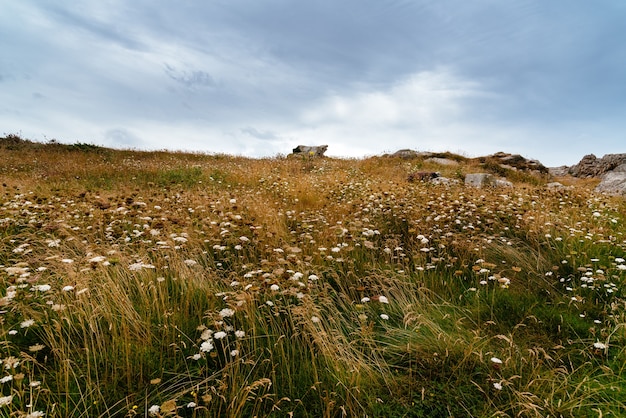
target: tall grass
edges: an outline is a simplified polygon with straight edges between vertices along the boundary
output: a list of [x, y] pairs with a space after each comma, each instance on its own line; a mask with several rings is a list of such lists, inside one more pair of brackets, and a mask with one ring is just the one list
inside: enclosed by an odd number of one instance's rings
[[[624, 370], [626, 334], [624, 200], [591, 194], [586, 185], [556, 194], [544, 191], [541, 179], [520, 178], [516, 188], [504, 191], [406, 182], [416, 163], [383, 158], [352, 160], [275, 158], [257, 160], [183, 153], [116, 151], [89, 147], [37, 146], [13, 140], [2, 143], [0, 210], [0, 352], [2, 363], [0, 406], [1, 416], [178, 416], [201, 417], [282, 416], [334, 417], [339, 416], [619, 416], [626, 413]], [[474, 170], [463, 160], [453, 171]]]

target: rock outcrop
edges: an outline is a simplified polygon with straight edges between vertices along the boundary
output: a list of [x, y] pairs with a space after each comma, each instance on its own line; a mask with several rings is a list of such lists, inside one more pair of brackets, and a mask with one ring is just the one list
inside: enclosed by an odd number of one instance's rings
[[595, 189], [597, 192], [626, 195], [626, 152], [619, 154], [605, 154], [602, 158], [598, 158], [593, 154], [585, 155], [579, 163], [569, 168], [568, 173], [575, 177], [584, 178], [600, 177], [601, 181]]
[[465, 175], [465, 185], [467, 186], [481, 188], [488, 187], [509, 188], [513, 187], [513, 183], [507, 180], [497, 178], [491, 174], [487, 173], [474, 173]]
[[596, 187], [595, 191], [602, 192], [612, 194], [618, 194], [626, 196], [626, 170], [624, 171], [611, 171], [603, 175], [600, 184]]
[[582, 178], [595, 177], [599, 177], [606, 173], [612, 171], [619, 166], [626, 163], [626, 153], [619, 154], [605, 154], [602, 158], [598, 158], [593, 154], [585, 155], [578, 164], [570, 167], [568, 171], [572, 176]]
[[483, 157], [478, 157], [478, 161], [484, 164], [498, 164], [502, 169], [518, 170], [530, 172], [534, 172], [540, 174], [547, 174], [549, 169], [540, 162], [532, 159], [528, 159], [518, 154], [512, 154], [500, 152], [494, 154]]
[[293, 149], [293, 154], [296, 155], [314, 156], [318, 157], [322, 157], [326, 151], [329, 145], [313, 146], [309, 146], [299, 145]]

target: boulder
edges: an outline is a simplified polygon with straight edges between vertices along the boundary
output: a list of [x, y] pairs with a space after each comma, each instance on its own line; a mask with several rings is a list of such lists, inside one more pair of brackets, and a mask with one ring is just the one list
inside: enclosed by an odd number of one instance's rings
[[326, 151], [329, 145], [313, 146], [298, 145], [297, 147], [293, 149], [293, 154], [296, 155], [314, 156], [318, 157], [322, 157]]
[[543, 164], [536, 160], [526, 158], [518, 154], [512, 154], [501, 152], [500, 152], [487, 156], [478, 158], [479, 162], [486, 164], [486, 163], [497, 164], [506, 169], [534, 172], [541, 174], [545, 174], [548, 173], [548, 169]]
[[510, 181], [503, 179], [499, 179], [491, 174], [485, 173], [473, 173], [465, 175], [465, 185], [467, 186], [481, 188], [487, 187], [508, 188], [513, 187], [513, 185]]
[[587, 178], [590, 177], [599, 177], [626, 163], [626, 153], [619, 154], [607, 154], [599, 159], [593, 154], [585, 155], [579, 163], [569, 168], [569, 174], [575, 177]]
[[427, 157], [433, 154], [432, 153], [426, 152], [420, 152], [409, 149], [402, 149], [386, 156], [393, 158], [412, 159], [414, 158]]
[[454, 166], [459, 165], [459, 162], [451, 159], [445, 158], [436, 157], [426, 158], [425, 162], [439, 164], [439, 165], [450, 166]]
[[570, 186], [566, 186], [559, 182], [551, 182], [546, 184], [546, 189], [550, 191], [563, 191], [568, 190], [573, 188]]
[[563, 177], [569, 174], [569, 167], [564, 165], [565, 166], [554, 167], [550, 167], [548, 168], [549, 172], [550, 175], [554, 177]]
[[600, 184], [596, 187], [596, 191], [610, 194], [625, 195], [626, 197], [626, 168], [623, 168], [624, 165], [620, 165], [620, 171], [611, 171], [603, 175]]
[[424, 171], [422, 172], [414, 172], [409, 174], [407, 178], [408, 182], [424, 181], [428, 181], [439, 177], [441, 175], [437, 172], [430, 172]]
[[429, 183], [439, 185], [444, 185], [449, 186], [458, 184], [461, 182], [457, 179], [452, 179], [444, 177], [437, 177], [430, 180]]

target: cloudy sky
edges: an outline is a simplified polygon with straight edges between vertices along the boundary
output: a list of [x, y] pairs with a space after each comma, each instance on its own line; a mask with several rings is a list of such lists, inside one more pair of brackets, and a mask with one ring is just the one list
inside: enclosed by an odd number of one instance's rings
[[288, 153], [297, 145], [329, 144], [329, 156], [363, 157], [408, 148], [423, 151], [451, 151], [474, 157], [500, 151], [519, 153], [552, 166], [577, 163], [584, 154], [626, 153], [626, 2], [622, 0], [471, 0], [328, 0], [302, 1], [272, 0], [106, 0], [78, 1], [0, 0], [0, 134], [16, 133], [33, 140], [88, 143], [119, 148], [186, 150], [260, 157]]

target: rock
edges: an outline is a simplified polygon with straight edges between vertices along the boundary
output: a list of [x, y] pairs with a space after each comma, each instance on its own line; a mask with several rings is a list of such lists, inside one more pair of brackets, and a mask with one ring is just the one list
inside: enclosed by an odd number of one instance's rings
[[425, 162], [433, 163], [441, 165], [450, 166], [460, 165], [459, 164], [459, 162], [451, 159], [445, 158], [433, 157], [425, 159]]
[[329, 145], [313, 146], [309, 146], [299, 145], [293, 149], [293, 155], [302, 155], [311, 156], [322, 157], [326, 151]]
[[493, 186], [499, 188], [512, 188], [514, 187], [512, 182], [509, 181], [504, 179], [495, 179]]
[[430, 180], [429, 183], [437, 185], [445, 185], [447, 186], [459, 184], [461, 182], [457, 179], [452, 179], [444, 177], [437, 177]]
[[572, 187], [570, 186], [566, 186], [559, 182], [552, 182], [546, 184], [546, 189], [550, 191], [562, 191], [572, 189]]
[[413, 172], [408, 175], [407, 179], [409, 182], [422, 181], [428, 181], [436, 178], [440, 176], [441, 175], [437, 172]]
[[386, 156], [393, 158], [397, 158], [410, 159], [424, 157], [428, 157], [433, 154], [432, 153], [426, 152], [418, 152], [413, 150], [407, 149], [402, 149], [397, 151], [392, 154]]
[[552, 167], [548, 168], [549, 174], [554, 177], [561, 177], [565, 176], [569, 174], [569, 167], [564, 165], [565, 166], [556, 167]]
[[494, 180], [494, 176], [490, 174], [484, 173], [475, 173], [471, 174], [467, 174], [465, 177], [465, 186], [479, 187], [478, 188], [492, 185]]
[[484, 164], [497, 164], [506, 169], [526, 171], [535, 172], [540, 174], [544, 174], [548, 173], [548, 169], [537, 160], [528, 159], [518, 154], [512, 154], [501, 152], [499, 152], [488, 156], [478, 158], [478, 161]]
[[599, 159], [593, 154], [585, 155], [579, 163], [569, 168], [569, 172], [572, 176], [585, 178], [590, 177], [599, 177], [626, 163], [626, 153], [620, 154], [607, 154]]
[[607, 173], [603, 175], [600, 184], [596, 187], [595, 191], [611, 194], [626, 195], [626, 170], [621, 172], [623, 165], [620, 165], [620, 171], [612, 171]]
[[471, 174], [467, 174], [465, 177], [465, 185], [468, 186], [480, 188], [487, 187], [508, 188], [513, 187], [513, 183], [507, 180], [503, 179], [499, 179], [495, 177], [491, 174], [485, 173], [475, 173]]

